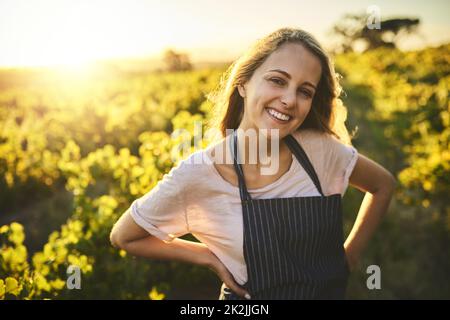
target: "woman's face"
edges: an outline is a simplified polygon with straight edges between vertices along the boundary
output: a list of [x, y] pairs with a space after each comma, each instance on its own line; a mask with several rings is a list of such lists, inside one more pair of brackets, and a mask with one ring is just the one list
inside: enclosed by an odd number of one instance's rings
[[313, 98], [321, 76], [321, 64], [319, 59], [300, 44], [286, 43], [270, 55], [260, 67], [256, 69], [250, 80], [238, 88], [240, 94], [244, 100], [244, 115], [239, 128], [246, 130], [251, 129], [267, 129], [267, 135], [271, 136], [271, 129], [279, 129], [279, 135], [280, 139], [293, 132], [302, 124], [311, 108]]

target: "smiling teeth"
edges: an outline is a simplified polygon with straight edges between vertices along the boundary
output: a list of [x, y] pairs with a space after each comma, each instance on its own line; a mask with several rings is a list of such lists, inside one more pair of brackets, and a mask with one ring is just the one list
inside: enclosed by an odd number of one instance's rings
[[290, 116], [280, 113], [274, 110], [269, 108], [268, 111], [271, 115], [280, 120], [286, 121], [290, 119]]

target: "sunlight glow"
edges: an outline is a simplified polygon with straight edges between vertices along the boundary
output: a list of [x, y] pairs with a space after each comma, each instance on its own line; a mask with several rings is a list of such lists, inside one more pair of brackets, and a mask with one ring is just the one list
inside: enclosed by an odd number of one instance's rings
[[[262, 2], [257, 0], [238, 0], [220, 1], [198, 0], [192, 1], [176, 0], [0, 0], [0, 66], [69, 66], [79, 68], [86, 63], [104, 59], [159, 57], [164, 49], [169, 48], [187, 52], [195, 61], [232, 61], [253, 41], [280, 27], [292, 26], [302, 28], [312, 33], [323, 43], [325, 48], [333, 39], [329, 38], [330, 29], [344, 14], [365, 12], [368, 5], [373, 3], [369, 0], [350, 0], [343, 2], [320, 0], [307, 3], [307, 11], [303, 2], [296, 0], [283, 0]], [[421, 20], [421, 37], [409, 38], [402, 49], [422, 47], [428, 44], [436, 45], [449, 41], [449, 23], [445, 14], [448, 10], [448, 1], [442, 0], [430, 5], [403, 0], [399, 1], [380, 0], [376, 2], [381, 8], [383, 17], [400, 16], [418, 16]]]
[[153, 2], [138, 2], [125, 6], [120, 1], [56, 1], [52, 0], [34, 1], [7, 1], [0, 3], [0, 11], [4, 9], [9, 10], [9, 14], [2, 16], [3, 20], [0, 24], [0, 29], [7, 41], [1, 45], [7, 49], [2, 51], [1, 64], [5, 65], [38, 66], [71, 66], [72, 70], [79, 69], [89, 62], [100, 59], [155, 53], [160, 51], [163, 47], [182, 39], [175, 36], [176, 25], [167, 23], [168, 18], [163, 9], [155, 5], [156, 10], [149, 10], [148, 6]]

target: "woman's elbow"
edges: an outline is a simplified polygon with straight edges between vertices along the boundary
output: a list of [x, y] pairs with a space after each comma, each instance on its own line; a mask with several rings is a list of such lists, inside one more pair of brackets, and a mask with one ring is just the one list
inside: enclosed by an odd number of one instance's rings
[[394, 193], [395, 190], [397, 185], [397, 180], [395, 176], [393, 174], [389, 173], [386, 179], [386, 188], [391, 194]]
[[367, 188], [367, 191], [374, 195], [377, 195], [385, 197], [387, 196], [392, 197], [393, 193], [394, 194], [397, 183], [397, 181], [395, 177], [390, 173], [386, 171], [384, 173], [380, 175], [373, 185]]
[[113, 246], [121, 249], [126, 250], [130, 243], [140, 239], [144, 238], [149, 235], [148, 232], [136, 224], [129, 211], [128, 211], [123, 214], [115, 224], [112, 229], [110, 233], [110, 241]]
[[116, 226], [114, 226], [111, 231], [109, 237], [111, 245], [116, 248], [121, 249], [125, 249], [127, 243], [123, 237], [123, 236], [120, 231]]
[[109, 237], [111, 245], [116, 248], [119, 248], [119, 244], [117, 232], [113, 228], [110, 233]]
[[378, 184], [376, 188], [374, 189], [372, 193], [381, 195], [385, 197], [386, 196], [390, 197], [394, 194], [397, 183], [397, 181], [393, 175], [389, 173], [386, 173], [383, 177], [378, 180]]

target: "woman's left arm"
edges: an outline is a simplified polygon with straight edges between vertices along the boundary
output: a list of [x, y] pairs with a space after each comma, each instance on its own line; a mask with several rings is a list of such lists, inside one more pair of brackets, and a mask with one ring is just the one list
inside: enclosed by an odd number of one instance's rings
[[358, 213], [356, 220], [350, 233], [346, 240], [344, 245], [350, 270], [355, 268], [361, 256], [364, 249], [387, 211], [395, 189], [396, 181], [395, 177], [387, 170], [375, 162], [360, 154], [349, 180], [349, 184], [361, 190], [365, 195]]

